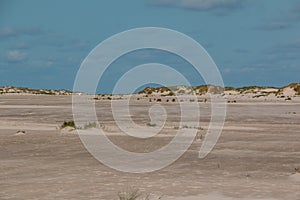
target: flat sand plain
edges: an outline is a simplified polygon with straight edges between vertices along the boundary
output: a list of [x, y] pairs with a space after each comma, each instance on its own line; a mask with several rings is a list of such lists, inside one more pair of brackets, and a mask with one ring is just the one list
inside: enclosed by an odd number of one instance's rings
[[[295, 173], [295, 168], [300, 168], [300, 101], [282, 102], [241, 102], [228, 104], [227, 118], [223, 132], [217, 144], [211, 153], [204, 159], [198, 159], [198, 153], [202, 140], [196, 140], [182, 157], [171, 165], [159, 171], [142, 174], [130, 174], [116, 171], [102, 164], [91, 156], [81, 142], [76, 132], [63, 131], [58, 128], [64, 121], [72, 120], [72, 107], [71, 96], [1, 95], [0, 100], [0, 199], [118, 199], [118, 192], [137, 188], [144, 194], [150, 194], [154, 196], [162, 196], [162, 199], [255, 199], [283, 199], [300, 200], [300, 174]], [[109, 139], [122, 148], [137, 152], [148, 152], [159, 148], [167, 144], [173, 137], [179, 118], [178, 107], [177, 103], [162, 103], [168, 112], [166, 127], [159, 136], [149, 139], [136, 139], [122, 134], [115, 124], [111, 114], [110, 101], [97, 101], [96, 106], [99, 120], [108, 134]], [[136, 101], [132, 101], [130, 108], [131, 114], [136, 123], [143, 125], [149, 123], [148, 109], [154, 103]], [[210, 108], [209, 103], [200, 103], [201, 120], [199, 125], [205, 129], [199, 131], [199, 135], [204, 135], [210, 119]], [[25, 131], [25, 133], [15, 134], [19, 131]]]

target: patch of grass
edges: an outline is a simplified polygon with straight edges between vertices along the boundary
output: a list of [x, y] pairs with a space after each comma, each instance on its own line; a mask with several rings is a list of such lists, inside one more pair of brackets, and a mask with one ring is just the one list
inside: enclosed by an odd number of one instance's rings
[[293, 89], [296, 91], [297, 95], [300, 95], [300, 85], [297, 86]]
[[232, 91], [237, 90], [233, 87], [225, 87], [225, 89], [224, 87], [225, 91], [234, 90]]
[[76, 128], [75, 123], [74, 121], [64, 121], [62, 125], [61, 124], [61, 129], [68, 127], [71, 127]]
[[170, 96], [174, 96], [175, 95], [174, 92], [170, 91], [168, 95]]
[[268, 96], [265, 94], [259, 94], [261, 95], [256, 95], [252, 97], [254, 98], [258, 98]]
[[[119, 192], [118, 194], [119, 200], [139, 200], [137, 199], [144, 200], [150, 200], [150, 196], [149, 194], [144, 197], [142, 197], [142, 193], [140, 193], [138, 189], [134, 189], [129, 192]], [[158, 200], [159, 200], [163, 197], [158, 197]]]
[[300, 95], [300, 84], [298, 83], [293, 83], [285, 87], [289, 87], [293, 88], [296, 93], [296, 95]]
[[98, 125], [94, 122], [86, 124], [83, 126], [76, 126], [75, 122], [73, 120], [71, 121], [64, 121], [60, 128], [62, 129], [67, 127], [71, 127], [77, 129], [83, 130], [92, 128], [96, 128], [97, 126]]
[[250, 91], [248, 90], [252, 91], [258, 89], [264, 89], [267, 87], [253, 86], [247, 86], [245, 87], [237, 88], [236, 90], [241, 92]]
[[179, 127], [181, 126], [176, 126], [173, 128], [177, 130], [180, 129], [192, 129], [203, 130], [203, 128], [201, 127], [197, 127], [193, 126], [183, 125], [184, 126]]
[[92, 123], [88, 122], [90, 123], [86, 124], [82, 127], [75, 127], [78, 129], [85, 129], [96, 128], [97, 126], [98, 125], [94, 122]]
[[147, 123], [147, 126], [152, 127], [156, 127], [157, 126], [154, 122], [153, 124], [151, 123]]
[[295, 168], [295, 173], [300, 173], [300, 168]]
[[118, 196], [119, 198], [119, 200], [135, 200], [141, 196], [141, 193], [140, 195], [139, 190], [135, 189], [137, 190], [134, 190], [128, 193], [129, 192], [119, 192]]

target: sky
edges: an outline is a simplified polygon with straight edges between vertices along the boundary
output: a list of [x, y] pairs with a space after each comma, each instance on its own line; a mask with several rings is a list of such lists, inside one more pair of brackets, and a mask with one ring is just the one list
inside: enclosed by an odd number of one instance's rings
[[[182, 32], [195, 40], [203, 46], [213, 59], [220, 71], [225, 85], [237, 87], [253, 85], [268, 86], [283, 86], [293, 82], [300, 82], [300, 0], [157, 0], [108, 0], [98, 1], [94, 0], [84, 1], [60, 0], [29, 0], [25, 1], [9, 0], [0, 0], [0, 86], [11, 85], [21, 87], [43, 88], [50, 89], [72, 89], [76, 75], [80, 66], [91, 50], [95, 48], [99, 43], [116, 34], [133, 28], [150, 27], [162, 27]], [[204, 84], [202, 79], [184, 70], [190, 68], [188, 63], [173, 55], [165, 52], [150, 50], [131, 52], [112, 63], [104, 78], [98, 88], [98, 92], [103, 93], [110, 92], [118, 79], [131, 68], [138, 64], [155, 62], [169, 65], [175, 68], [180, 68], [191, 81], [192, 86]]]

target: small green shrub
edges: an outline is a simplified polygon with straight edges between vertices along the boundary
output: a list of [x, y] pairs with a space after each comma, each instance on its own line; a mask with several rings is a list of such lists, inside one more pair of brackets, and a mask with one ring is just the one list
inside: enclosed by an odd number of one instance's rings
[[63, 121], [65, 122], [61, 125], [61, 129], [68, 127], [71, 127], [77, 129], [83, 130], [92, 128], [96, 128], [97, 126], [97, 124], [95, 122], [86, 124], [83, 126], [76, 126], [75, 122], [73, 121]]
[[61, 126], [62, 129], [67, 127], [71, 127], [76, 128], [75, 123], [74, 121], [64, 121], [62, 125]]

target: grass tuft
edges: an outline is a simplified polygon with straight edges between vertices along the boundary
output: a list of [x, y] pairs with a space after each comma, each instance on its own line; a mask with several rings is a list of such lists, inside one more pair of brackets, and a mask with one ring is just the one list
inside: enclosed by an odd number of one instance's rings
[[147, 126], [151, 127], [155, 127], [158, 126], [154, 123], [147, 123]]
[[64, 121], [60, 128], [62, 129], [67, 127], [71, 127], [77, 129], [84, 130], [92, 128], [96, 128], [97, 126], [97, 124], [95, 122], [86, 124], [83, 126], [76, 126], [75, 122], [73, 120], [71, 121]]
[[[128, 192], [119, 192], [118, 194], [119, 200], [139, 200], [137, 199], [144, 200], [150, 200], [150, 194], [149, 194], [144, 197], [141, 196], [143, 196], [138, 189], [134, 189]], [[161, 197], [156, 198], [159, 200], [163, 198]]]
[[74, 121], [64, 121], [62, 125], [61, 124], [61, 129], [68, 127], [71, 127], [76, 128], [75, 123]]
[[174, 128], [175, 130], [182, 129], [191, 129], [204, 130], [202, 127], [198, 127], [192, 126], [185, 125], [181, 126], [175, 126]]

